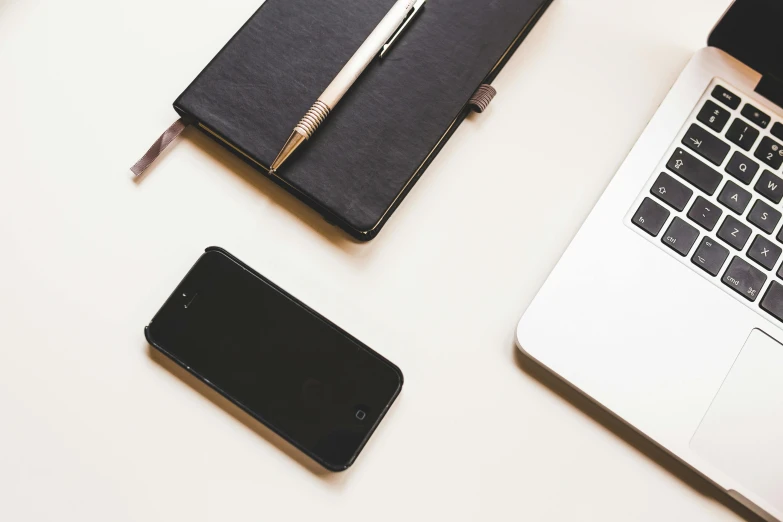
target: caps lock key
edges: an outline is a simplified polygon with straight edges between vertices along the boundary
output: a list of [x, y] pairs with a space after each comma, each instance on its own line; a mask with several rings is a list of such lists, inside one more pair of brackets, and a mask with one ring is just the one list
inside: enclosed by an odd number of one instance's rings
[[666, 165], [668, 169], [702, 191], [709, 195], [713, 195], [722, 181], [723, 176], [719, 173], [681, 148], [678, 147]]

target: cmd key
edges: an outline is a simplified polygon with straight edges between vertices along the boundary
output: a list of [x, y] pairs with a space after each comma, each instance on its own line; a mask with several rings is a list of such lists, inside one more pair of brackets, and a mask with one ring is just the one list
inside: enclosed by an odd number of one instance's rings
[[716, 165], [721, 165], [728, 154], [730, 150], [730, 146], [713, 135], [713, 134], [696, 124], [692, 124], [682, 140], [683, 144]]
[[732, 261], [724, 274], [722, 280], [724, 284], [750, 301], [756, 301], [757, 297], [767, 278], [765, 274], [760, 270], [754, 267], [741, 258], [735, 257]]
[[713, 195], [724, 177], [719, 173], [681, 148], [677, 148], [667, 164], [668, 169], [697, 188], [709, 195]]

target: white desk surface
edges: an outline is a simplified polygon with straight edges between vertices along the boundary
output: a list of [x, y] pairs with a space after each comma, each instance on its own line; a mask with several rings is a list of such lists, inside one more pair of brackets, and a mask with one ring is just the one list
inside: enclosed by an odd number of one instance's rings
[[[512, 340], [515, 325], [693, 52], [701, 47], [729, 0], [557, 0], [496, 81], [499, 94], [489, 111], [466, 121], [374, 242], [359, 245], [192, 129], [137, 185], [127, 170], [175, 116], [170, 103], [259, 5], [259, 0], [210, 1], [204, 0], [0, 0], [0, 425], [0, 520], [138, 521], [273, 520], [398, 521], [402, 520], [655, 521], [737, 520], [732, 510], [701, 494], [520, 369]], [[219, 400], [210, 400], [150, 356], [142, 329], [205, 247], [220, 244], [398, 364], [407, 376], [404, 391], [351, 471], [327, 475]]]

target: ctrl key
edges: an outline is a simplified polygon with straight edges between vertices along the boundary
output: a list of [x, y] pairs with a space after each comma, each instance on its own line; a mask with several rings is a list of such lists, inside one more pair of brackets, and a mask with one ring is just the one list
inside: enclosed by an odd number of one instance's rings
[[698, 238], [699, 234], [698, 230], [687, 223], [678, 217], [675, 217], [671, 224], [663, 236], [662, 242], [682, 256], [687, 255]]
[[757, 297], [767, 278], [765, 274], [744, 260], [735, 256], [723, 276], [722, 280], [724, 284], [752, 302], [756, 301]]
[[649, 198], [645, 198], [633, 218], [633, 223], [640, 228], [652, 236], [657, 236], [660, 232], [671, 213], [666, 209]]

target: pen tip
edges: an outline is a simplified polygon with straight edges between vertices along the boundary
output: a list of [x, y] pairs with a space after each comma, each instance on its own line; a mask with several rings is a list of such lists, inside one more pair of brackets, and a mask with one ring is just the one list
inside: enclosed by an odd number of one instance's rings
[[270, 166], [270, 173], [275, 173], [285, 162], [299, 147], [303, 142], [307, 140], [307, 137], [298, 130], [294, 130], [283, 148]]

